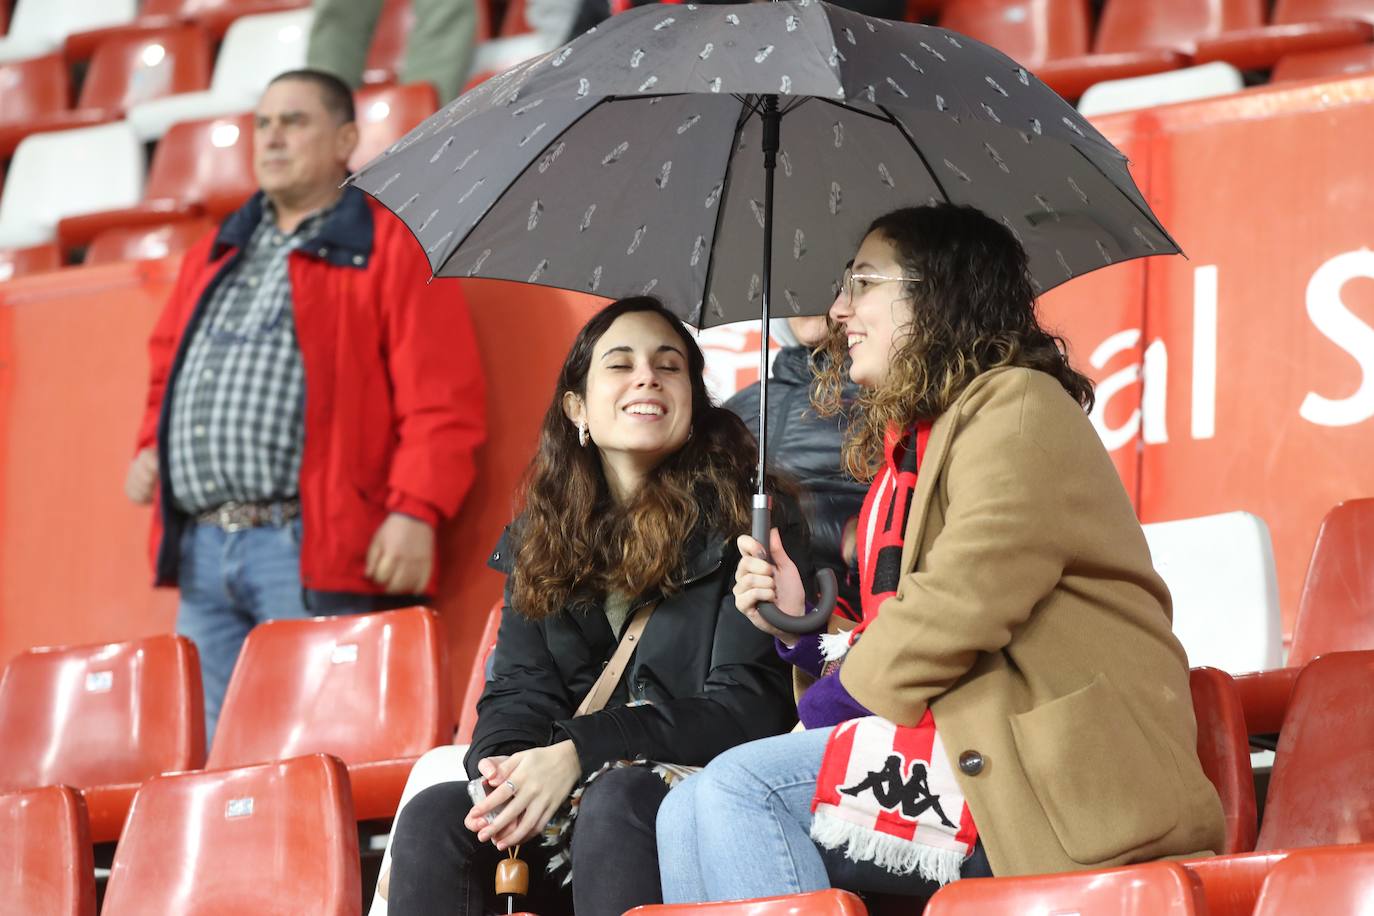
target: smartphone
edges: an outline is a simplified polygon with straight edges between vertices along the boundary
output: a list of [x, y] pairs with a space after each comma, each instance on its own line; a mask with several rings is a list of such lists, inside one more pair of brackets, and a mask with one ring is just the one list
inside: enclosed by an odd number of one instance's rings
[[[467, 787], [468, 793], [474, 805], [480, 804], [487, 797], [487, 789], [484, 778], [468, 780]], [[496, 817], [506, 805], [502, 804], [492, 811], [487, 813], [485, 817], [488, 824], [493, 823]]]

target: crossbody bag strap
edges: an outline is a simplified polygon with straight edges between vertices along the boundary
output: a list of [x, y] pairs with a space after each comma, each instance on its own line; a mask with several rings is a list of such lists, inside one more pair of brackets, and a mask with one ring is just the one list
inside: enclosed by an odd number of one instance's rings
[[641, 635], [656, 606], [655, 602], [638, 610], [624, 632], [615, 651], [574, 714], [578, 717], [601, 710], [605, 705], [628, 665], [630, 657], [638, 646]]

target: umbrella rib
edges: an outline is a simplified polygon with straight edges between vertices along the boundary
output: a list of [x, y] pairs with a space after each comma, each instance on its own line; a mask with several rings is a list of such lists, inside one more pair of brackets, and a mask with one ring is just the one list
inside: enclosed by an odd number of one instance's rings
[[[1142, 210], [1140, 206], [1130, 195], [1123, 192], [1122, 194], [1141, 215], [1148, 220], [1153, 227], [1162, 234], [1167, 241], [1176, 249], [1176, 253], [1180, 254], [1187, 258], [1181, 247], [1154, 215], [1146, 210]], [[1070, 143], [1071, 148], [1081, 156], [1100, 176], [1115, 188], [1117, 183], [1109, 176], [1085, 153], [1075, 145]]]
[[917, 155], [937, 189], [947, 203], [953, 203], [952, 199], [935, 173], [925, 155], [903, 125], [884, 107], [879, 104], [878, 109], [886, 115], [889, 123], [895, 126]]
[[725, 172], [720, 196], [717, 202], [717, 211], [710, 245], [699, 315], [699, 327], [705, 327], [705, 320], [708, 314], [709, 300], [714, 273], [715, 254], [733, 171], [732, 165], [739, 138], [745, 125], [756, 111], [743, 99], [736, 95], [742, 106], [741, 113], [731, 137], [725, 164]]
[[432, 277], [437, 277], [458, 250], [531, 168], [535, 166], [544, 153], [597, 108], [618, 97], [608, 96], [600, 99], [556, 134], [551, 137], [549, 141], [532, 156], [530, 160], [513, 179], [508, 182], [505, 187], [462, 235], [452, 245], [442, 259], [438, 270], [432, 270]]

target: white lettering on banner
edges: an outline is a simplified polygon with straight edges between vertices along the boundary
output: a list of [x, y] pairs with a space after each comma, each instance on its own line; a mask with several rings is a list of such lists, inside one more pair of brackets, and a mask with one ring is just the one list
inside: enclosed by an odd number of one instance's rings
[[[713, 327], [697, 333], [697, 342], [703, 351], [706, 363], [705, 376], [708, 390], [713, 397], [723, 402], [741, 389], [757, 381], [759, 365], [757, 330], [759, 326], [758, 320]], [[770, 365], [777, 352], [777, 344], [770, 340]]]
[[1300, 416], [1314, 424], [1331, 427], [1341, 427], [1360, 423], [1374, 416], [1374, 329], [1354, 315], [1341, 300], [1341, 292], [1346, 282], [1358, 278], [1374, 279], [1374, 253], [1366, 248], [1338, 255], [1325, 262], [1313, 275], [1306, 289], [1306, 310], [1316, 329], [1356, 360], [1362, 373], [1360, 384], [1354, 393], [1345, 398], [1330, 399], [1309, 390], [1299, 409]]
[[1217, 315], [1218, 281], [1216, 264], [1197, 267], [1194, 273], [1193, 319], [1193, 370], [1191, 431], [1193, 439], [1209, 439], [1215, 436], [1215, 418], [1217, 359]]
[[[1117, 427], [1108, 426], [1106, 419], [1106, 408], [1112, 397], [1140, 380], [1140, 362], [1134, 362], [1102, 379], [1096, 386], [1096, 399], [1090, 418], [1109, 453], [1133, 441], [1139, 430], [1141, 417], [1139, 409], [1133, 411], [1125, 423]], [[1098, 346], [1088, 358], [1093, 368], [1102, 369], [1113, 356], [1136, 347], [1141, 337], [1140, 329], [1128, 329], [1111, 335]]]

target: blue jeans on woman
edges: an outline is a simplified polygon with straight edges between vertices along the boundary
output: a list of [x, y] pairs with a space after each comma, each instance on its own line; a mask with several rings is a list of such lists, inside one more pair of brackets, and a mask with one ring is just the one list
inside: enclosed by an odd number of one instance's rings
[[[811, 804], [830, 727], [761, 739], [730, 749], [669, 793], [658, 813], [657, 840], [665, 903], [719, 901], [799, 893], [835, 887], [858, 891], [929, 897], [939, 886], [917, 875], [896, 875], [867, 862], [854, 862], [841, 852], [820, 848], [810, 839]], [[960, 870], [963, 877], [986, 877], [992, 875], [980, 843]]]

